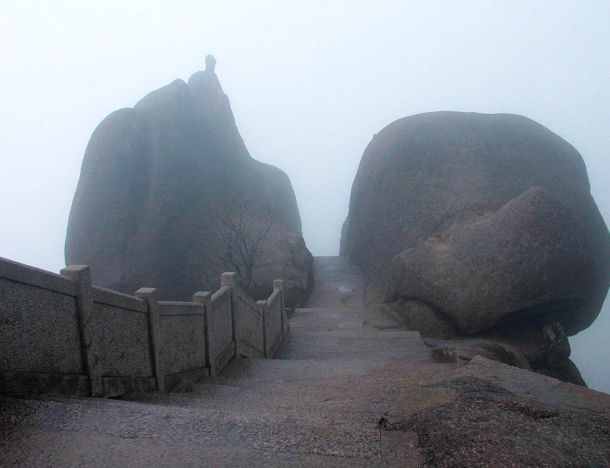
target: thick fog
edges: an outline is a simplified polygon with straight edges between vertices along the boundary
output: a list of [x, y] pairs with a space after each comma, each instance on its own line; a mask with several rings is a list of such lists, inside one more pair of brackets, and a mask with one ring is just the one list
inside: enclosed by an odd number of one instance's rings
[[[607, 224], [610, 220], [610, 96], [609, 91], [610, 2], [604, 1], [373, 1], [129, 1], [42, 1], [4, 0], [0, 7], [0, 43], [3, 65], [0, 80], [0, 200], [0, 256], [56, 272], [64, 266], [63, 249], [68, 216], [87, 142], [98, 123], [113, 110], [132, 106], [149, 92], [204, 68], [204, 57], [212, 52], [218, 60], [216, 71], [233, 108], [239, 130], [253, 158], [278, 166], [288, 174], [297, 195], [306, 243], [314, 255], [338, 255], [340, 227], [347, 214], [351, 185], [363, 152], [374, 133], [398, 118], [427, 111], [447, 110], [522, 114], [539, 122], [574, 145], [586, 162], [594, 196]], [[574, 359], [590, 386], [610, 393], [609, 300], [593, 327], [571, 339]]]

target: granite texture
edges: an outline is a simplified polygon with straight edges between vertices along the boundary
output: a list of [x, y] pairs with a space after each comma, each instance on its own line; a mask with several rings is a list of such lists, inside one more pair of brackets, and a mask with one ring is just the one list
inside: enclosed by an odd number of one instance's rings
[[437, 236], [418, 240], [415, 246], [402, 252], [393, 259], [397, 292], [400, 297], [414, 298], [426, 304], [432, 304], [456, 329], [459, 335], [472, 335], [491, 328], [500, 322], [514, 319], [535, 324], [541, 315], [550, 323], [558, 321], [565, 327], [573, 329], [579, 319], [579, 309], [587, 303], [593, 292], [595, 268], [591, 252], [585, 248], [586, 231], [572, 211], [544, 188], [533, 187], [509, 202], [495, 213], [473, 217], [469, 220], [454, 224]]
[[233, 303], [237, 352], [239, 355], [252, 358], [265, 358], [264, 330], [263, 315], [261, 306], [251, 299], [245, 292], [238, 288], [234, 288], [233, 293], [234, 303]]
[[206, 362], [205, 315], [203, 306], [190, 303], [176, 304], [169, 304], [159, 303], [160, 352], [164, 375], [170, 375], [200, 369], [207, 367]]
[[21, 283], [73, 296], [76, 295], [76, 288], [74, 282], [64, 276], [13, 261], [0, 257], [0, 277], [12, 280]]
[[146, 313], [147, 309], [146, 302], [139, 298], [103, 288], [95, 286], [92, 286], [92, 295], [93, 301], [98, 303], [116, 307], [133, 311]]
[[[235, 336], [237, 330], [240, 337], [241, 354], [253, 357], [266, 357], [263, 309], [239, 288], [236, 273], [224, 273], [221, 278], [222, 288], [214, 294], [199, 292], [192, 296], [194, 302], [158, 301], [157, 289], [141, 288], [132, 296], [91, 285], [90, 267], [82, 265], [64, 267], [60, 276], [8, 261], [0, 261], [0, 272], [10, 278], [0, 277], [0, 392], [7, 394], [48, 394], [105, 397], [119, 397], [129, 392], [158, 390], [162, 392], [184, 381], [195, 381], [202, 377], [219, 372], [237, 352]], [[275, 280], [271, 304], [274, 320], [270, 328], [274, 335], [272, 345], [276, 349], [282, 341], [285, 318], [282, 280]], [[39, 285], [54, 287], [47, 290]], [[33, 284], [23, 283], [31, 279]]]
[[[510, 260], [527, 260], [520, 254], [525, 246], [544, 266], [565, 263], [565, 278], [550, 272], [558, 280], [545, 285], [545, 290], [528, 301], [513, 300], [515, 308], [511, 313], [518, 314], [523, 307], [536, 306], [539, 316], [549, 316], [562, 324], [569, 337], [591, 325], [599, 313], [610, 283], [610, 234], [591, 194], [586, 168], [581, 156], [574, 147], [545, 127], [523, 116], [506, 114], [487, 114], [456, 112], [432, 112], [402, 118], [382, 129], [370, 142], [363, 155], [352, 187], [348, 220], [345, 225], [341, 252], [362, 268], [366, 278], [368, 304], [410, 300], [433, 301], [430, 297], [420, 298], [417, 294], [402, 296], [392, 281], [392, 258], [423, 242], [434, 248], [434, 242], [449, 238], [460, 225], [474, 227], [473, 219], [481, 219], [492, 213], [500, 213], [502, 207], [534, 187], [541, 187], [553, 200], [546, 215], [542, 206], [536, 216], [554, 216], [553, 210], [559, 213], [558, 220], [566, 223], [570, 252], [553, 240], [561, 238], [561, 230], [553, 232], [553, 219], [530, 219], [526, 236], [545, 224], [551, 228], [540, 237], [522, 238], [519, 228], [510, 232], [511, 237], [498, 235], [504, 243], [476, 251], [478, 245], [474, 235], [460, 246], [491, 263], [503, 256], [507, 261], [500, 261], [512, 274], [504, 278], [508, 283], [529, 277], [532, 266], [525, 261], [521, 268]], [[569, 282], [568, 263], [591, 285], [591, 292], [569, 285], [571, 291], [578, 289], [577, 301], [550, 300], [542, 304], [546, 292], [550, 296]], [[462, 264], [463, 270], [452, 277], [458, 280], [476, 276], [477, 270]], [[454, 284], [450, 291], [459, 297], [447, 301], [456, 303], [467, 291]], [[486, 293], [485, 284], [474, 283], [473, 294]], [[592, 261], [592, 268], [584, 268], [572, 259], [577, 256], [584, 262]], [[428, 302], [434, 308], [444, 312], [447, 303]], [[488, 308], [503, 307], [504, 303], [488, 301]], [[543, 271], [534, 279], [545, 279]], [[490, 283], [489, 289], [493, 291], [497, 283]], [[443, 245], [436, 245], [441, 255]], [[395, 278], [401, 286], [402, 276]], [[459, 324], [470, 331], [473, 327]]]
[[85, 375], [63, 374], [57, 374], [34, 372], [12, 372], [0, 371], [0, 395], [10, 395], [25, 396], [44, 395], [88, 397], [91, 396], [89, 377]]
[[233, 337], [232, 296], [230, 287], [224, 286], [212, 296], [212, 298], [207, 307], [207, 322], [206, 326], [208, 335], [208, 342], [211, 372], [214, 374], [220, 370], [226, 364], [227, 360], [234, 356], [235, 350], [235, 343]]
[[282, 308], [281, 291], [276, 290], [264, 304], [265, 312], [265, 355], [268, 357], [273, 357], [279, 346], [284, 336], [282, 313]]
[[16, 372], [37, 372], [57, 374], [61, 373], [72, 374], [84, 374], [85, 370], [82, 353], [76, 303], [76, 298], [70, 295], [0, 277], [0, 370]]
[[100, 352], [99, 358], [102, 375], [108, 376], [141, 377], [153, 377], [153, 371], [151, 361], [151, 354], [148, 323], [148, 315], [143, 313], [97, 303], [94, 303], [94, 313], [90, 325], [94, 330], [98, 348]]

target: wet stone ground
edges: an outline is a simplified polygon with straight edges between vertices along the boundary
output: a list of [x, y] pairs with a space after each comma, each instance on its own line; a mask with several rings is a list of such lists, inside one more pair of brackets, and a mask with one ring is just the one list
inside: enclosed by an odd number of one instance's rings
[[44, 397], [30, 398], [0, 397], [0, 466], [203, 467], [244, 466], [250, 467], [337, 466], [363, 467], [468, 466], [610, 466], [610, 396], [479, 358], [461, 368], [433, 362], [418, 333], [410, 331], [382, 311], [364, 306], [364, 280], [357, 269], [336, 257], [320, 257], [315, 262], [316, 286], [307, 308], [297, 310], [291, 320], [291, 329], [275, 360], [234, 359], [220, 376], [177, 387], [170, 393], [133, 394], [121, 400]]

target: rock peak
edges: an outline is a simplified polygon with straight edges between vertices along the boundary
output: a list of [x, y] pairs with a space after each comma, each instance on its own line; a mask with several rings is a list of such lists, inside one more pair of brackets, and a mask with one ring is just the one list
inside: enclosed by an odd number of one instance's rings
[[211, 55], [207, 55], [205, 59], [206, 67], [205, 71], [214, 73], [216, 64], [217, 62], [214, 56], [210, 54]]

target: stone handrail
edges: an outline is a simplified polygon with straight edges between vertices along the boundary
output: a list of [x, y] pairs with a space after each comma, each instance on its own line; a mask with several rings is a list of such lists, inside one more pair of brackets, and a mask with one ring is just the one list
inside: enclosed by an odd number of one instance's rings
[[283, 280], [274, 280], [274, 290], [268, 300], [256, 302], [240, 288], [235, 273], [224, 273], [221, 278], [221, 289], [213, 294], [206, 292], [196, 292], [191, 302], [158, 301], [156, 288], [142, 288], [132, 296], [91, 285], [89, 266], [68, 266], [59, 275], [0, 258], [0, 393], [28, 395], [40, 393], [81, 396], [114, 397], [133, 391], [168, 391], [182, 381], [196, 381], [205, 376], [218, 374], [231, 358], [239, 355], [257, 358], [273, 358], [288, 329], [288, 321], [284, 310]]
[[289, 330], [289, 324], [284, 303], [283, 286], [283, 280], [275, 280], [273, 284], [274, 290], [270, 297], [266, 300], [258, 301], [258, 304], [264, 309], [265, 349], [265, 357], [270, 357], [274, 356], [282, 342], [285, 335]]
[[234, 336], [233, 323], [232, 290], [230, 286], [226, 285], [222, 285], [221, 289], [212, 295], [208, 293], [197, 293], [194, 297], [194, 301], [201, 301], [206, 307], [206, 324], [207, 362], [210, 375], [216, 375], [236, 353], [236, 348]]

